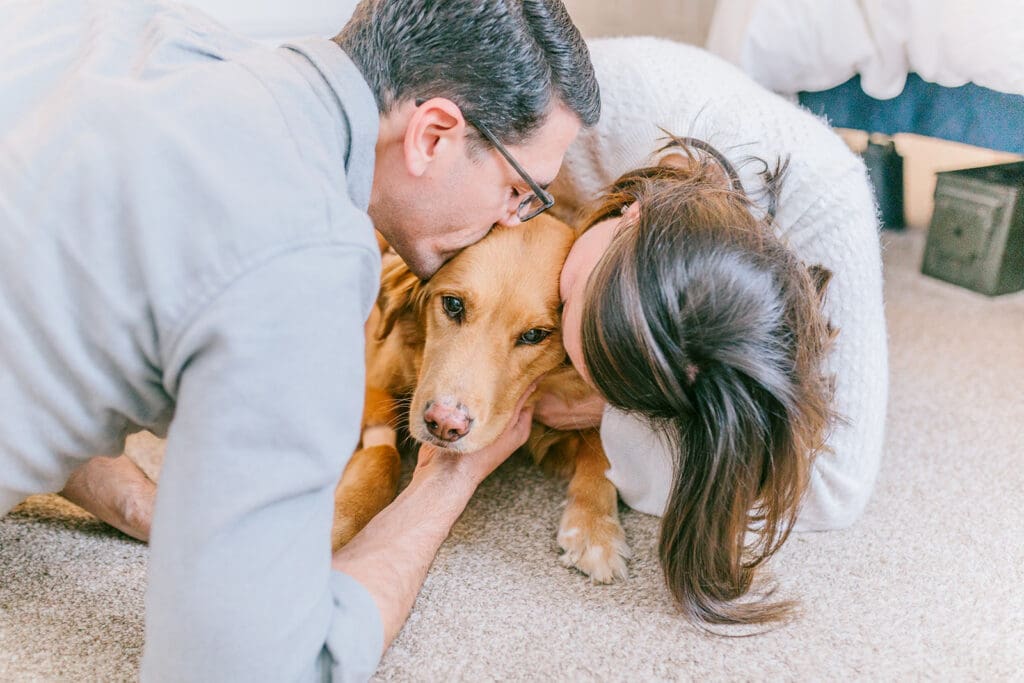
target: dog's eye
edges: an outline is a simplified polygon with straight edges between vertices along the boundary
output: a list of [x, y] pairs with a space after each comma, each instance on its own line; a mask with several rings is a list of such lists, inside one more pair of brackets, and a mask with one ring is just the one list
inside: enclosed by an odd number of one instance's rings
[[452, 296], [442, 296], [442, 307], [446, 315], [453, 319], [458, 320], [463, 316], [464, 310], [464, 306], [463, 302], [460, 298]]
[[524, 345], [534, 345], [539, 343], [548, 337], [551, 333], [551, 331], [539, 328], [532, 328], [520, 336], [517, 343]]

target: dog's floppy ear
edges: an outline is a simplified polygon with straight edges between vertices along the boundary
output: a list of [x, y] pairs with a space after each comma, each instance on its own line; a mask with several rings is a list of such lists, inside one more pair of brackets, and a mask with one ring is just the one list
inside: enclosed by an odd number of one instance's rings
[[[820, 265], [810, 265], [808, 268], [808, 273], [816, 292], [819, 306], [823, 306], [827, 288], [833, 276], [832, 271]], [[830, 344], [835, 340], [838, 334], [838, 330], [833, 326], [830, 320], [826, 320], [827, 343]]]
[[404, 314], [413, 312], [417, 297], [423, 285], [420, 279], [412, 272], [401, 258], [392, 253], [385, 255], [382, 272], [382, 281], [377, 303], [381, 316], [381, 321], [376, 334], [378, 339], [382, 340], [389, 335], [398, 319]]
[[820, 303], [824, 300], [825, 294], [828, 286], [833, 276], [832, 271], [820, 265], [811, 265], [807, 268]]

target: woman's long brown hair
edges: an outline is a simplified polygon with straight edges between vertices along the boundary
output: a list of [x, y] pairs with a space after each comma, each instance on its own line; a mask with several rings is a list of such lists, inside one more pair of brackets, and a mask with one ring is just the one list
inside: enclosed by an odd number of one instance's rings
[[[620, 213], [629, 203], [638, 202], [638, 217], [622, 227], [590, 278], [585, 295], [582, 337], [587, 370], [610, 405], [639, 415], [667, 434], [677, 453], [673, 484], [662, 522], [659, 551], [667, 586], [683, 611], [698, 622], [718, 624], [760, 624], [786, 618], [795, 604], [776, 599], [757, 571], [785, 542], [795, 521], [816, 455], [823, 450], [832, 420], [831, 383], [821, 368], [833, 333], [820, 309], [829, 271], [801, 263], [773, 232], [771, 221], [737, 186], [735, 170], [705, 148], [677, 140], [684, 163], [638, 169], [622, 176], [591, 211], [584, 227]], [[767, 176], [772, 200], [777, 197], [783, 165]]]

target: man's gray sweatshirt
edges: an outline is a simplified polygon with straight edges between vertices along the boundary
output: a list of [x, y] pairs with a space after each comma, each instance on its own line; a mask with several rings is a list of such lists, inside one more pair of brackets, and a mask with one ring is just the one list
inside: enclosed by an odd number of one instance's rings
[[193, 9], [133, 0], [0, 0], [0, 484], [0, 516], [29, 494], [60, 490], [71, 471], [91, 456], [121, 453], [126, 434], [143, 428], [168, 437], [151, 539], [142, 676], [144, 680], [275, 681], [319, 679], [358, 680], [371, 676], [382, 650], [382, 627], [378, 609], [362, 585], [331, 569], [329, 539], [335, 485], [357, 441], [364, 393], [363, 324], [377, 292], [380, 262], [368, 209], [379, 120], [374, 98], [358, 70], [334, 42], [318, 40], [272, 49], [241, 39]]

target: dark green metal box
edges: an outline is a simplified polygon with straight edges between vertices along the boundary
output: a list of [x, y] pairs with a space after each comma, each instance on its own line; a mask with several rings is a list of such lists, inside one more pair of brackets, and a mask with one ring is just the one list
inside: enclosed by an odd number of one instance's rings
[[1010, 163], [938, 173], [934, 210], [927, 238], [922, 273], [989, 295], [997, 295], [1024, 289], [1024, 162]]

